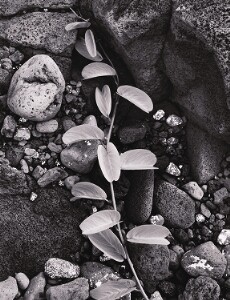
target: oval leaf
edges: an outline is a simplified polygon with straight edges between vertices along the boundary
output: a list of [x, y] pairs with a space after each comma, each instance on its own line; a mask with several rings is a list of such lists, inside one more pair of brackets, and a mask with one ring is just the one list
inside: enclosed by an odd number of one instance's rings
[[134, 228], [127, 233], [127, 241], [128, 241], [132, 243], [153, 244], [168, 245], [169, 241], [164, 237], [167, 237], [170, 233], [170, 232], [166, 227], [158, 225], [142, 225]]
[[79, 182], [75, 184], [74, 184], [71, 190], [72, 195], [74, 196], [74, 200], [85, 198], [85, 199], [102, 200], [106, 200], [107, 196], [103, 189], [102, 189], [98, 186], [92, 183], [88, 182]]
[[65, 26], [65, 30], [68, 31], [69, 31], [82, 28], [87, 28], [92, 24], [89, 22], [74, 22], [70, 23]]
[[133, 87], [128, 85], [125, 85], [118, 87], [117, 92], [120, 96], [126, 99], [147, 113], [148, 113], [153, 110], [153, 104], [151, 98], [143, 91], [135, 87]]
[[119, 299], [135, 290], [136, 290], [135, 285], [136, 285], [134, 281], [133, 280], [125, 279], [121, 279], [117, 281], [109, 281], [94, 289], [90, 291], [90, 295], [93, 299], [100, 300], [114, 300]]
[[150, 150], [142, 149], [136, 149], [134, 150], [130, 150], [125, 152], [120, 155], [121, 165], [121, 169], [124, 170], [141, 170], [154, 169], [154, 166], [157, 160], [156, 156]]
[[112, 210], [104, 210], [93, 214], [83, 221], [80, 225], [81, 231], [82, 229], [82, 234], [87, 235], [98, 233], [98, 232], [103, 231], [119, 223], [120, 219], [120, 214], [118, 211]]
[[95, 246], [100, 250], [106, 255], [119, 262], [123, 262], [126, 257], [126, 255], [123, 247], [120, 241], [116, 235], [109, 229], [88, 236], [89, 239], [94, 246]]
[[114, 144], [110, 142], [108, 142], [106, 149], [104, 146], [100, 145], [98, 147], [98, 158], [100, 167], [104, 176], [108, 182], [116, 181], [119, 179], [121, 170], [120, 167], [120, 157], [118, 152]]
[[88, 124], [82, 124], [84, 125], [75, 126], [71, 128], [66, 132], [64, 134], [62, 138], [63, 142], [68, 145], [68, 144], [72, 144], [79, 141], [83, 140], [98, 139], [102, 140], [104, 137], [104, 132], [99, 128], [95, 126], [92, 126]]
[[88, 29], [85, 34], [85, 41], [86, 47], [89, 53], [92, 57], [94, 57], [98, 54], [97, 53], [96, 45], [93, 32], [89, 29]]
[[103, 76], [114, 76], [116, 75], [116, 71], [112, 67], [105, 63], [99, 62], [93, 62], [95, 63], [91, 63], [84, 67], [82, 71], [82, 76], [84, 79], [88, 79]]
[[75, 46], [76, 51], [84, 57], [90, 60], [92, 60], [98, 62], [102, 61], [103, 59], [102, 55], [97, 51], [97, 53], [95, 57], [92, 57], [89, 53], [86, 46], [85, 41], [82, 37], [81, 39], [77, 40]]
[[109, 118], [109, 115], [111, 111], [112, 101], [111, 97], [111, 93], [110, 89], [108, 85], [104, 85], [101, 93], [100, 89], [97, 87], [95, 90], [95, 95], [96, 103], [100, 111], [105, 117]]

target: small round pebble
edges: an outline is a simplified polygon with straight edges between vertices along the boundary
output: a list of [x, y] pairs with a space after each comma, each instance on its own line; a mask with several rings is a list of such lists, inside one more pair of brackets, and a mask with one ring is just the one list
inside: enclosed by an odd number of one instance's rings
[[17, 273], [15, 276], [16, 281], [17, 279], [17, 283], [20, 289], [22, 290], [26, 290], [29, 285], [29, 281], [30, 283], [28, 276], [27, 278], [26, 274], [22, 273]]
[[52, 119], [52, 120], [47, 121], [43, 122], [40, 122], [36, 124], [36, 130], [41, 133], [51, 133], [55, 132], [58, 128], [58, 124], [57, 120]]

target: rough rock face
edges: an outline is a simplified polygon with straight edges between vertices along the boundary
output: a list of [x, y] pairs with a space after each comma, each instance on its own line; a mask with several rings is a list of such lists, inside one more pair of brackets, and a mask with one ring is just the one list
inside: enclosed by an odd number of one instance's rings
[[59, 9], [68, 8], [76, 4], [77, 0], [61, 0], [63, 1], [55, 0], [46, 0], [44, 3], [44, 0], [32, 0], [34, 1], [28, 0], [22, 0], [14, 2], [13, 2], [9, 0], [0, 0], [0, 16], [8, 16], [13, 15], [21, 11], [29, 9], [30, 10], [36, 8], [42, 8]]
[[161, 0], [156, 2], [150, 0], [146, 1], [142, 0], [127, 1], [121, 0], [114, 2], [110, 0], [93, 0], [88, 1], [80, 0], [79, 5], [82, 12], [89, 15], [94, 18], [97, 24], [99, 24], [100, 28], [106, 35], [110, 37], [111, 41], [114, 45], [117, 53], [121, 55], [131, 72], [139, 88], [143, 89], [156, 101], [164, 97], [167, 92], [167, 88], [168, 82], [161, 69], [161, 54], [164, 46], [165, 36], [169, 26], [171, 6], [169, 0]]
[[56, 55], [71, 56], [72, 51], [74, 46], [76, 35], [76, 31], [71, 31], [69, 32], [65, 31], [65, 27], [67, 24], [76, 20], [76, 17], [71, 13], [45, 12], [33, 12], [20, 16], [16, 16], [9, 19], [4, 19], [0, 20], [0, 39], [1, 39], [10, 44], [17, 47], [29, 47], [34, 49], [38, 49], [45, 50], [52, 53]]

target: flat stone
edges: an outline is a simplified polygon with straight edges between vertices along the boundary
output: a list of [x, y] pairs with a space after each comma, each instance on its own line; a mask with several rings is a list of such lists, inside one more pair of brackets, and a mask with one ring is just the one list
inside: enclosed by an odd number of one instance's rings
[[197, 183], [198, 182], [191, 181], [182, 186], [183, 190], [184, 190], [191, 196], [197, 200], [201, 200], [202, 199], [204, 195], [204, 191], [202, 189]]
[[17, 273], [15, 274], [15, 278], [17, 281], [18, 287], [22, 290], [26, 290], [28, 288], [30, 281], [26, 274], [19, 272], [21, 273]]
[[88, 280], [84, 278], [78, 278], [68, 283], [62, 284], [57, 286], [53, 286], [49, 287], [46, 293], [47, 300], [57, 300], [62, 299], [69, 300], [73, 299], [84, 300], [88, 299], [89, 295], [89, 287]]
[[64, 27], [69, 23], [76, 21], [75, 15], [71, 13], [45, 12], [33, 12], [31, 13], [27, 13], [21, 16], [15, 16], [9, 19], [1, 20], [0, 23], [0, 38], [6, 40], [4, 41], [21, 48], [26, 47], [45, 50], [52, 53], [56, 55], [61, 55], [70, 57], [73, 49], [76, 38], [76, 31], [71, 31], [67, 32]]
[[80, 273], [80, 267], [68, 261], [62, 259], [56, 258], [50, 258], [45, 264], [45, 274], [49, 276], [49, 277], [53, 279], [62, 278], [70, 279], [78, 277]]
[[193, 199], [186, 193], [175, 186], [165, 181], [160, 181], [156, 184], [153, 200], [154, 198], [154, 205], [157, 211], [164, 217], [166, 224], [173, 227], [183, 228], [184, 229], [190, 227], [195, 221], [195, 203]]
[[227, 262], [224, 256], [213, 243], [214, 242], [209, 241], [198, 246], [189, 251], [184, 254], [182, 259], [181, 264], [184, 270], [191, 276], [197, 277], [198, 276], [208, 276], [215, 279], [220, 279], [224, 274], [227, 264]]
[[143, 124], [134, 124], [136, 125], [132, 125], [121, 127], [118, 132], [118, 136], [122, 144], [128, 144], [133, 143], [142, 139], [145, 137], [147, 130], [145, 125]]
[[23, 299], [26, 300], [33, 300], [37, 299], [39, 300], [43, 298], [44, 299], [45, 294], [45, 290], [46, 280], [43, 272], [40, 272], [38, 275], [31, 279], [30, 283], [27, 290], [26, 291]]
[[61, 180], [67, 177], [68, 175], [68, 173], [63, 169], [59, 167], [55, 167], [50, 169], [46, 172], [39, 178], [37, 182], [39, 186], [44, 187], [48, 185], [53, 182]]
[[54, 133], [58, 128], [58, 121], [56, 120], [48, 120], [50, 121], [41, 122], [37, 123], [36, 126], [36, 130], [41, 133]]
[[11, 300], [15, 299], [16, 296], [18, 292], [18, 288], [16, 280], [12, 277], [10, 276], [4, 281], [0, 282], [0, 290], [1, 300]]
[[225, 198], [227, 198], [229, 195], [229, 193], [226, 187], [222, 187], [222, 188], [214, 192], [213, 197], [214, 195], [214, 203], [217, 204], [221, 204]]

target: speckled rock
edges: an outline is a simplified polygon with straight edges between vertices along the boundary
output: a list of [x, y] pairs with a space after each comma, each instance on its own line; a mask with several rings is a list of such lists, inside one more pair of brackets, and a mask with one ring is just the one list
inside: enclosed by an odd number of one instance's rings
[[18, 288], [17, 284], [16, 279], [10, 276], [4, 281], [0, 282], [0, 292], [1, 300], [11, 300], [15, 299], [16, 296], [18, 292]]
[[53, 118], [59, 110], [61, 105], [65, 84], [64, 79], [58, 67], [52, 59], [47, 55], [35, 55], [25, 63], [20, 68], [14, 75], [12, 79], [8, 94], [7, 103], [10, 109], [19, 116], [35, 121], [44, 121]]
[[151, 214], [152, 210], [153, 202], [154, 180], [154, 170], [146, 170], [142, 171], [129, 171], [130, 188], [127, 195], [125, 199], [125, 204], [126, 214], [129, 220], [135, 224], [142, 224], [147, 221]]
[[44, 187], [48, 185], [53, 182], [61, 180], [67, 177], [68, 175], [68, 173], [63, 169], [59, 167], [55, 167], [50, 169], [46, 172], [39, 178], [37, 182], [39, 186]]
[[90, 172], [94, 164], [97, 159], [97, 152], [98, 146], [101, 142], [97, 140], [87, 140], [85, 141], [80, 141], [69, 146], [64, 149], [61, 153], [60, 157], [63, 164], [63, 165], [72, 170], [79, 173], [86, 174]]
[[91, 288], [95, 288], [97, 287], [99, 283], [104, 283], [110, 280], [117, 280], [120, 278], [119, 274], [114, 272], [113, 269], [100, 263], [96, 262], [86, 262], [81, 265], [81, 276], [89, 280], [89, 284]]
[[29, 0], [22, 0], [15, 2], [13, 2], [9, 0], [1, 0], [0, 3], [0, 16], [7, 16], [14, 15], [19, 12], [25, 10], [31, 10], [37, 8], [46, 8], [57, 9], [68, 8], [76, 4], [77, 0], [65, 0], [60, 2], [59, 0], [46, 0], [45, 2], [42, 0], [31, 1]]
[[182, 258], [181, 264], [185, 271], [191, 276], [197, 277], [201, 275], [204, 276], [208, 276], [215, 279], [218, 279], [222, 277], [225, 271], [227, 264], [227, 262], [224, 256], [213, 243], [214, 242], [209, 241], [198, 246], [185, 253]]
[[155, 290], [155, 288], [159, 281], [166, 279], [169, 275], [169, 270], [170, 254], [169, 250], [167, 246], [159, 245], [154, 245], [134, 244], [128, 243], [129, 252], [130, 256], [133, 262], [135, 268], [140, 279], [143, 281], [146, 292], [153, 293]]
[[164, 218], [166, 223], [170, 226], [181, 228], [185, 229], [191, 226], [195, 221], [195, 203], [191, 197], [183, 191], [178, 188], [170, 183], [163, 181], [158, 181], [155, 188], [154, 197], [154, 205], [156, 209]]
[[75, 299], [80, 300], [84, 300], [88, 299], [89, 295], [89, 287], [88, 280], [84, 278], [78, 278], [70, 282], [57, 286], [49, 287], [46, 293], [47, 300], [58, 300], [63, 299], [68, 300]]
[[31, 279], [30, 283], [27, 290], [26, 291], [23, 299], [26, 300], [36, 300], [34, 299], [40, 300], [44, 299], [45, 294], [45, 290], [46, 280], [43, 272], [40, 272], [38, 275]]
[[45, 12], [32, 12], [19, 16], [15, 16], [9, 19], [4, 19], [0, 21], [0, 38], [6, 42], [20, 48], [25, 47], [30, 47], [31, 48], [45, 50], [52, 53], [56, 55], [70, 56], [73, 49], [76, 37], [76, 32], [72, 31], [68, 32], [65, 30], [65, 26], [69, 23], [76, 21], [75, 15], [71, 13]]
[[203, 299], [208, 300], [219, 300], [220, 294], [220, 287], [216, 281], [209, 277], [205, 276], [200, 276], [194, 279], [189, 279], [189, 280], [185, 288], [184, 294], [180, 296], [179, 300], [199, 300]]
[[50, 188], [42, 188], [36, 190], [37, 197], [34, 201], [30, 201], [29, 196], [22, 196], [18, 194], [16, 189], [21, 179], [21, 177], [12, 181], [8, 182], [8, 191], [14, 189], [14, 195], [4, 194], [0, 194], [0, 208], [1, 212], [0, 229], [0, 280], [4, 280], [9, 274], [20, 272], [26, 273], [29, 277], [34, 276], [43, 270], [46, 261], [51, 257], [58, 257], [63, 259], [70, 260], [72, 254], [80, 250], [81, 236], [79, 225], [85, 217], [85, 212], [80, 208], [70, 203], [71, 194], [60, 187]]
[[70, 279], [72, 278], [76, 278], [79, 276], [80, 272], [80, 267], [68, 261], [62, 259], [56, 258], [50, 258], [45, 264], [45, 274], [49, 276], [49, 277], [53, 279], [62, 278]]

